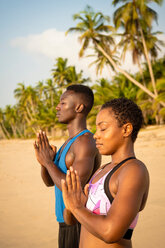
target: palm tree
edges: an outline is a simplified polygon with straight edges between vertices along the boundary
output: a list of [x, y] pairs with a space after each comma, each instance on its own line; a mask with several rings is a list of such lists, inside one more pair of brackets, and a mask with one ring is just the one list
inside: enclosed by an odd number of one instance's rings
[[13, 135], [11, 135], [15, 138], [19, 137], [18, 136], [17, 131], [17, 114], [16, 109], [15, 107], [11, 107], [11, 105], [7, 105], [5, 108], [5, 114], [6, 120], [9, 124], [12, 130]]
[[76, 70], [75, 66], [67, 66], [67, 59], [64, 59], [60, 57], [56, 59], [57, 61], [56, 66], [55, 64], [55, 69], [52, 69], [53, 73], [52, 74], [54, 79], [55, 87], [57, 84], [57, 89], [61, 88], [66, 87], [73, 83], [76, 84], [81, 84], [91, 80], [88, 78], [83, 78], [82, 76], [82, 72], [81, 70], [78, 74], [76, 71]]
[[38, 83], [37, 81], [37, 84], [35, 88], [39, 99], [40, 100], [44, 98], [45, 90], [45, 86], [43, 82], [39, 81]]
[[[147, 6], [148, 1], [142, 0], [131, 0], [133, 1], [125, 0], [114, 0], [113, 3], [116, 6], [117, 3], [125, 3], [117, 9], [114, 14], [114, 21], [116, 28], [122, 27], [124, 30], [122, 43], [124, 39], [125, 41], [124, 53], [128, 47], [128, 43], [131, 42], [129, 47], [132, 51], [133, 59], [137, 61], [140, 56], [144, 54], [147, 61], [151, 78], [153, 89], [155, 96], [157, 96], [156, 84], [151, 64], [149, 57], [150, 52], [151, 56], [156, 55], [159, 48], [155, 43], [161, 42], [154, 36], [158, 33], [151, 33], [152, 23], [153, 20], [157, 21], [157, 14], [154, 10]], [[159, 4], [163, 1], [161, 0], [149, 1], [150, 2], [155, 2]]]
[[[147, 124], [148, 120], [153, 123], [160, 124], [164, 123], [165, 118], [163, 121], [165, 108], [160, 109], [159, 102], [161, 101], [165, 102], [165, 86], [164, 82], [165, 74], [164, 70], [165, 64], [165, 58], [160, 58], [162, 59], [155, 60], [152, 65], [154, 74], [155, 76], [157, 92], [158, 92], [158, 97], [157, 97], [154, 102], [151, 97], [147, 96], [143, 91], [139, 90], [137, 93], [137, 98], [138, 102], [137, 102], [141, 107], [143, 109], [143, 113], [145, 118], [145, 121]], [[148, 68], [147, 63], [145, 63], [144, 66], [143, 70], [143, 74], [146, 84], [149, 89], [152, 89], [152, 85], [150, 79], [149, 69]], [[135, 76], [139, 81], [140, 76], [138, 72]]]
[[[123, 75], [133, 83], [140, 88], [154, 99], [157, 98], [155, 94], [140, 83], [128, 73], [119, 67], [117, 63], [113, 59], [113, 50], [114, 41], [109, 33], [109, 32], [114, 31], [113, 30], [112, 26], [106, 25], [104, 25], [104, 22], [110, 20], [100, 12], [98, 13], [94, 13], [89, 6], [87, 9], [79, 14], [74, 15], [74, 19], [76, 20], [80, 20], [80, 22], [74, 27], [70, 28], [66, 33], [74, 31], [81, 33], [79, 40], [83, 43], [80, 52], [80, 56], [82, 56], [83, 55], [85, 50], [89, 47], [90, 43], [90, 40], [93, 44], [95, 49], [96, 49], [102, 53], [107, 59], [114, 68], [116, 70], [123, 74]], [[161, 103], [164, 107], [165, 106], [165, 102]]]
[[25, 119], [29, 126], [29, 128], [30, 126], [35, 134], [36, 132], [36, 127], [32, 125], [33, 120], [34, 121], [36, 113], [37, 113], [37, 107], [36, 107], [38, 102], [38, 98], [37, 94], [36, 89], [31, 86], [24, 87], [26, 86], [22, 83], [18, 83], [19, 87], [14, 90], [14, 94], [19, 103], [18, 105], [22, 115], [23, 115]]
[[37, 92], [36, 94], [36, 89], [31, 86], [24, 87], [26, 86], [22, 83], [18, 83], [19, 87], [14, 90], [14, 92], [15, 96], [20, 103], [21, 104], [24, 106], [27, 112], [28, 117], [32, 120], [34, 117], [36, 113], [36, 109], [35, 108], [38, 101]]
[[57, 93], [56, 92], [54, 84], [52, 79], [47, 79], [46, 81], [45, 90], [47, 93], [47, 104], [52, 108], [54, 107], [57, 101], [56, 98]]
[[5, 125], [4, 121], [5, 123], [4, 117], [4, 113], [2, 109], [0, 107], [0, 124], [1, 132], [3, 136], [3, 138], [5, 138], [9, 139], [10, 138], [10, 134], [6, 128]]
[[57, 87], [63, 87], [66, 83], [67, 67], [67, 65], [68, 59], [64, 59], [60, 57], [56, 59], [57, 63], [55, 65], [55, 69], [52, 69], [52, 74], [55, 84], [57, 84]]
[[86, 82], [89, 82], [90, 80], [90, 78], [83, 78], [83, 73], [82, 69], [78, 74], [76, 71], [76, 70], [75, 66], [69, 66], [67, 69], [67, 73], [66, 77], [67, 85], [68, 86], [73, 83], [76, 84], [82, 84]]
[[[104, 56], [102, 52], [99, 52], [101, 51], [96, 48], [98, 47], [94, 47], [95, 53], [92, 55], [87, 55], [87, 57], [96, 57], [96, 60], [95, 60], [91, 63], [89, 65], [90, 68], [93, 64], [94, 65], [96, 66], [96, 74], [97, 76], [100, 72], [101, 75], [105, 66], [109, 67], [113, 72], [114, 70], [114, 68], [107, 58]], [[118, 56], [114, 55], [115, 51], [115, 50], [112, 52], [111, 53], [113, 57], [113, 61], [114, 60], [116, 64], [119, 59]]]

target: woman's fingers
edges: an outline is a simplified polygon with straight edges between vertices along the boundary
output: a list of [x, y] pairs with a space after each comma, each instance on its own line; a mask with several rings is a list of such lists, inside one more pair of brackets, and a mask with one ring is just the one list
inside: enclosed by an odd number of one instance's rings
[[62, 190], [65, 194], [67, 192], [67, 188], [66, 181], [63, 179], [61, 179]]
[[77, 189], [77, 182], [75, 172], [73, 169], [73, 167], [70, 167], [71, 180], [72, 184], [72, 190], [75, 192]]
[[68, 188], [68, 192], [71, 192], [72, 188], [72, 183], [71, 179], [70, 170], [67, 170], [66, 179], [67, 186]]
[[75, 169], [75, 174], [77, 186], [77, 190], [80, 191], [81, 191], [82, 188], [81, 187], [80, 177], [79, 176], [76, 170]]
[[88, 197], [89, 189], [89, 184], [86, 184], [84, 188], [84, 193], [86, 197]]
[[68, 169], [67, 172], [66, 177], [66, 181], [68, 189], [68, 192], [70, 192], [73, 191], [71, 192], [81, 191], [81, 184], [80, 179], [76, 170], [75, 172], [73, 169], [73, 167], [70, 167], [69, 171]]
[[68, 192], [66, 181], [63, 179], [61, 181], [62, 191], [64, 202], [66, 206], [66, 200]]

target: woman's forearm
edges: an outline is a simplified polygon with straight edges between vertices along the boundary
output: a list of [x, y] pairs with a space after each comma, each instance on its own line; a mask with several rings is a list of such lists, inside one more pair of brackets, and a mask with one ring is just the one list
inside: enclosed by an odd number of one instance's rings
[[75, 209], [72, 212], [77, 220], [92, 234], [98, 238], [102, 240], [107, 243], [112, 243], [116, 242], [116, 236], [113, 230], [113, 223], [108, 221], [106, 221], [106, 216], [104, 215], [97, 215], [93, 213], [84, 207], [79, 208]]

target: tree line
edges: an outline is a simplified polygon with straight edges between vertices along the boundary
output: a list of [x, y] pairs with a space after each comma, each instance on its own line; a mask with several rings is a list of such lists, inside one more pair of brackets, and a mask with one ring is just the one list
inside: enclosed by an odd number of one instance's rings
[[[124, 0], [112, 0], [114, 6], [120, 6], [113, 14], [113, 25], [110, 25], [110, 17], [104, 15], [100, 12], [96, 12], [89, 6], [79, 13], [74, 15], [75, 22], [77, 22], [75, 27], [71, 27], [66, 33], [73, 32], [78, 32], [80, 41], [82, 45], [79, 53], [80, 57], [85, 56], [86, 51], [90, 47], [95, 58], [92, 64], [96, 64], [96, 73], [101, 73], [106, 66], [114, 75], [111, 80], [103, 77], [94, 84], [90, 78], [84, 78], [83, 71], [77, 72], [75, 65], [68, 65], [68, 59], [60, 57], [56, 59], [56, 63], [53, 68], [51, 77], [43, 82], [39, 81], [35, 86], [25, 86], [24, 83], [19, 83], [17, 88], [14, 91], [14, 95], [17, 101], [14, 106], [7, 105], [4, 109], [0, 109], [0, 138], [29, 138], [33, 137], [39, 129], [44, 129], [52, 137], [64, 135], [66, 127], [58, 122], [56, 118], [56, 108], [63, 90], [71, 84], [85, 84], [90, 85], [93, 90], [95, 98], [94, 106], [88, 117], [88, 124], [91, 130], [95, 132], [95, 122], [96, 114], [101, 105], [106, 101], [119, 97], [126, 97], [136, 102], [142, 109], [146, 126], [147, 124], [163, 124], [165, 120], [165, 56], [158, 58], [159, 47], [164, 45], [163, 41], [158, 39], [159, 32], [152, 32], [153, 21], [157, 21], [158, 17], [156, 12], [148, 6], [148, 3], [153, 2], [161, 4], [161, 0], [150, 1], [142, 0], [134, 0], [130, 1]], [[131, 53], [133, 63], [138, 65], [139, 69], [137, 73], [131, 74], [126, 70], [122, 69], [121, 65], [124, 61], [127, 52]]]

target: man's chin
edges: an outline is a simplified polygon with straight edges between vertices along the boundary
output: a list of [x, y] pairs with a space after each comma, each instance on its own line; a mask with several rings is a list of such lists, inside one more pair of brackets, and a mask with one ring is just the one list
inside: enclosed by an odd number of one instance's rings
[[58, 121], [59, 123], [63, 124], [67, 124], [68, 122], [59, 118]]

